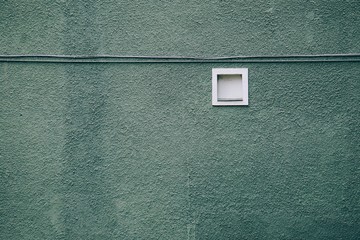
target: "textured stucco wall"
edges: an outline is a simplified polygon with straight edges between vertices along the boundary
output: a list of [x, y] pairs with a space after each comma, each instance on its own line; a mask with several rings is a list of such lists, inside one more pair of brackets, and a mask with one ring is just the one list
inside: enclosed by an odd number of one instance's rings
[[[311, 63], [142, 63], [125, 64], [113, 63], [10, 63], [0, 62], [0, 239], [245, 239], [358, 239], [360, 235], [360, 107], [360, 62]], [[242, 1], [222, 0], [203, 1], [114, 1], [110, 0], [56, 1], [0, 0], [0, 54], [99, 54], [203, 56], [338, 53], [360, 52], [360, 2], [356, 0], [304, 0]], [[215, 67], [249, 67], [249, 107], [211, 107], [211, 69]]]

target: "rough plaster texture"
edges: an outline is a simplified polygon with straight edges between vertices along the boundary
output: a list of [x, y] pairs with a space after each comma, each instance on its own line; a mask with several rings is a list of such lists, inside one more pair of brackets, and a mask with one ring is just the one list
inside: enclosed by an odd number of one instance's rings
[[[360, 148], [359, 141], [360, 63], [352, 63], [202, 64], [161, 64], [5, 63], [0, 64], [0, 158], [0, 239], [234, 239], [358, 239], [360, 235]], [[0, 0], [0, 54], [26, 54], [30, 53], [61, 54], [205, 55], [319, 53], [360, 52], [360, 1], [299, 1], [93, 1], [12, 1]], [[215, 67], [249, 67], [249, 107], [211, 107], [211, 70]]]

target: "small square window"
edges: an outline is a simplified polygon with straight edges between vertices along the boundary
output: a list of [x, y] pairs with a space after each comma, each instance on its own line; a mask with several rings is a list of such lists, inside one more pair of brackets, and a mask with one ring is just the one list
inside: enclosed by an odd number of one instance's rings
[[217, 106], [225, 106], [244, 105], [248, 105], [248, 68], [214, 68], [212, 71], [212, 105]]

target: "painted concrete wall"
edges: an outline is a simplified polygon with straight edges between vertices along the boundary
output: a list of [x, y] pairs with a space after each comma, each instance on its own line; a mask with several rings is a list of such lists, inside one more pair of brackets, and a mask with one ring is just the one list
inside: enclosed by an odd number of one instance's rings
[[[318, 239], [358, 239], [360, 235], [360, 147], [359, 142], [360, 62], [308, 63], [135, 63], [131, 64], [107, 63], [20, 63], [0, 62], [0, 147], [0, 239]], [[303, 54], [360, 52], [360, 2], [356, 0], [312, 0], [234, 1], [230, 0], [188, 1], [117, 1], [111, 0], [57, 1], [0, 0], [0, 54], [99, 54], [203, 56]], [[249, 107], [211, 107], [211, 69], [215, 67], [247, 67], [249, 71]]]

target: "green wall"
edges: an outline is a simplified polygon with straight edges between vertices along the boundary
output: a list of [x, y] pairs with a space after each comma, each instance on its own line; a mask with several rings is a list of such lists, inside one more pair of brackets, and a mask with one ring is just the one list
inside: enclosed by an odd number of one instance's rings
[[[277, 239], [358, 239], [360, 235], [360, 107], [360, 62], [276, 63], [70, 63], [0, 62], [0, 239]], [[312, 0], [234, 1], [230, 0], [194, 1], [116, 1], [112, 0], [56, 1], [0, 0], [0, 54], [89, 54], [203, 56], [308, 54], [331, 53], [360, 53], [360, 2], [356, 0]], [[249, 107], [211, 107], [211, 68], [249, 68]]]

